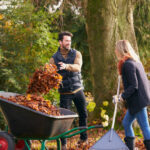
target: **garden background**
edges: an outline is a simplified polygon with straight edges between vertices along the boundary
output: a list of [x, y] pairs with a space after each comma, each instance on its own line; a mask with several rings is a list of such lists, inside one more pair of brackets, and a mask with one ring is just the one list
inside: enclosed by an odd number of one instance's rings
[[[138, 53], [145, 68], [148, 78], [150, 78], [150, 0], [112, 0], [108, 1], [104, 0], [42, 0], [1, 0], [0, 3], [0, 91], [6, 91], [25, 94], [30, 79], [35, 70], [46, 63], [48, 63], [51, 56], [57, 51], [58, 45], [57, 37], [59, 32], [67, 30], [73, 33], [72, 47], [80, 51], [83, 56], [83, 62], [82, 73], [85, 90], [84, 89], [87, 100], [87, 106], [89, 114], [88, 123], [89, 125], [102, 123], [107, 126], [104, 130], [100, 131], [97, 130], [95, 136], [99, 133], [99, 136], [92, 139], [93, 143], [107, 130], [109, 129], [111, 124], [114, 106], [112, 103], [112, 95], [116, 95], [117, 81], [117, 73], [116, 64], [117, 60], [114, 51], [116, 41], [120, 39], [125, 39], [129, 40], [137, 53]], [[123, 139], [123, 129], [120, 125], [122, 119], [125, 112], [125, 107], [120, 103], [117, 116], [117, 120], [115, 128]], [[55, 105], [59, 106], [59, 95], [57, 90], [52, 90], [44, 97], [50, 100]], [[137, 124], [134, 124], [138, 141], [138, 147], [143, 149], [141, 142], [143, 139], [142, 135]], [[6, 125], [1, 113], [0, 118], [0, 128], [4, 129]]]

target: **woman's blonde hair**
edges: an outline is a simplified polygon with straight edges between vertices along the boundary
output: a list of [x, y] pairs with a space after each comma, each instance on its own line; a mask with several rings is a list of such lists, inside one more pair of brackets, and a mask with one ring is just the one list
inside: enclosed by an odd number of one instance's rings
[[118, 40], [120, 41], [116, 42], [116, 51], [118, 51], [121, 57], [128, 56], [129, 56], [134, 60], [138, 62], [140, 62], [140, 58], [139, 57], [135, 52], [128, 40]]

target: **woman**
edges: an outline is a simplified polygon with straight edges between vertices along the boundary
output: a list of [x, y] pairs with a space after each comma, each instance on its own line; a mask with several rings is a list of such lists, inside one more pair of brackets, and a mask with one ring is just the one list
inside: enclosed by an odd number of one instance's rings
[[134, 148], [134, 132], [132, 126], [134, 120], [136, 119], [138, 122], [142, 131], [144, 138], [144, 143], [147, 150], [150, 150], [150, 130], [147, 113], [147, 108], [146, 108], [150, 103], [150, 86], [146, 75], [142, 64], [139, 58], [128, 41], [126, 40], [121, 40], [116, 43], [116, 47], [115, 52], [118, 59], [118, 69], [119, 73], [122, 77], [123, 84], [124, 88], [124, 92], [120, 94], [119, 99], [115, 97], [115, 101], [118, 102], [118, 100], [126, 101], [127, 105], [127, 111], [122, 123], [125, 130], [125, 142], [129, 149], [129, 150], [133, 150]]

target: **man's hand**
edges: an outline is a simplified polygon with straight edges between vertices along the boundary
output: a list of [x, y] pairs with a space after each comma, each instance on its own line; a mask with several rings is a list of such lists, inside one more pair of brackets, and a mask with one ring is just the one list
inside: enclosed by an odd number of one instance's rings
[[60, 70], [62, 70], [66, 69], [66, 64], [62, 62], [57, 63], [60, 65]]

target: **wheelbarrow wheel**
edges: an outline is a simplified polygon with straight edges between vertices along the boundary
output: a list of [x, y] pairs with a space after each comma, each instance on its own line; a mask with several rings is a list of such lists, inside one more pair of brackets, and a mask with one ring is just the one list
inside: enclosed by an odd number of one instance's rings
[[[15, 145], [15, 150], [28, 150], [28, 148], [25, 143], [24, 140], [17, 140], [16, 147]], [[30, 148], [30, 144], [31, 146], [29, 139], [27, 142]]]
[[15, 148], [15, 143], [13, 138], [9, 133], [5, 132], [0, 132], [0, 150], [14, 150]]

